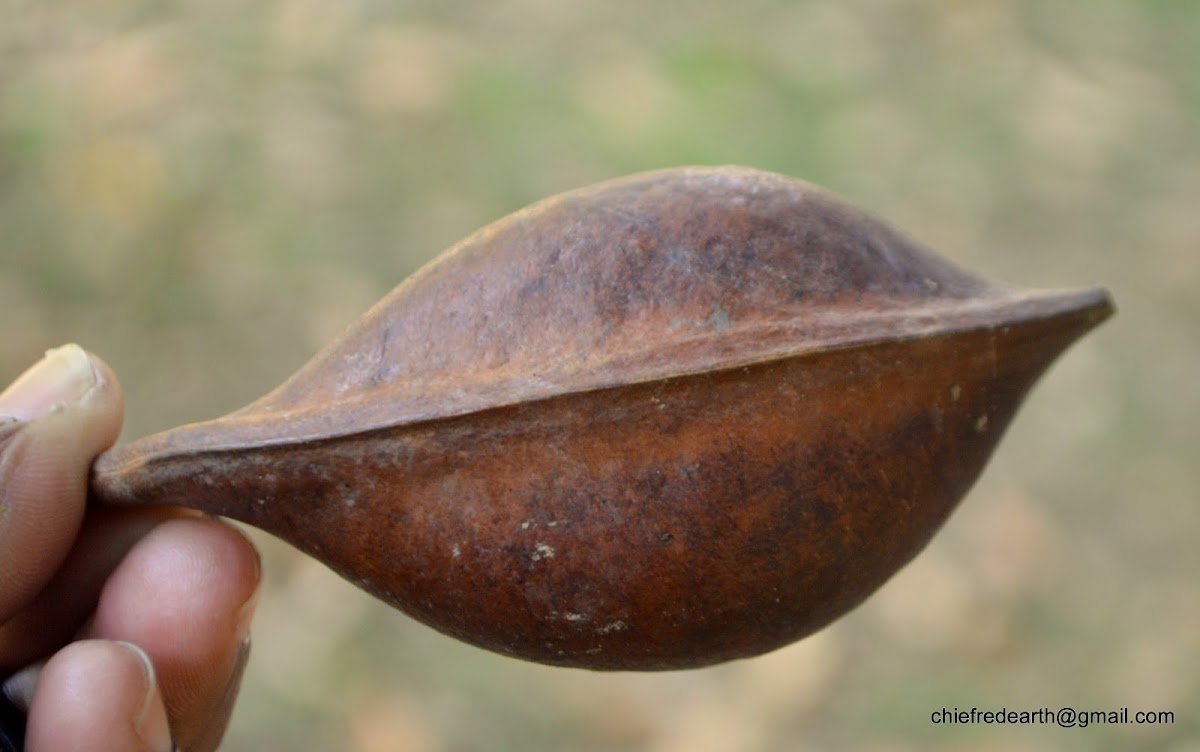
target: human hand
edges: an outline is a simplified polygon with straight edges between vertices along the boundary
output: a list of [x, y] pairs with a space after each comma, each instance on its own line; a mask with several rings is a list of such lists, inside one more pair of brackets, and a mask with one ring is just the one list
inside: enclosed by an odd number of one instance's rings
[[74, 344], [55, 349], [0, 394], [0, 673], [7, 696], [28, 711], [27, 752], [167, 750], [206, 752], [217, 748], [227, 724], [249, 650], [248, 632], [260, 575], [258, 555], [250, 542], [230, 524], [186, 510], [166, 508], [109, 509], [86, 505], [88, 472], [94, 456], [116, 441], [123, 415], [122, 391], [109, 367]]

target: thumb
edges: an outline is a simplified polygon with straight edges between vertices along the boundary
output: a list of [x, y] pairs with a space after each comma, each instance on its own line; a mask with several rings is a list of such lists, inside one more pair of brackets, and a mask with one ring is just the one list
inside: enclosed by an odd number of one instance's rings
[[8, 619], [44, 587], [67, 554], [78, 531], [86, 503], [89, 467], [95, 455], [112, 445], [120, 430], [123, 411], [122, 394], [113, 373], [104, 363], [73, 343], [48, 351], [45, 356], [0, 394], [0, 623]]

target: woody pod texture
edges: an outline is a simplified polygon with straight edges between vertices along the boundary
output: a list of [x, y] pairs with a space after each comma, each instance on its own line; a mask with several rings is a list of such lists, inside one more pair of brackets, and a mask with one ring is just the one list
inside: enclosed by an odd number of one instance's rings
[[969, 275], [868, 214], [807, 183], [744, 168], [682, 168], [642, 174], [552, 197], [483, 228], [404, 282], [275, 391], [235, 413], [118, 446], [96, 460], [91, 493], [99, 504], [180, 504], [249, 523], [291, 542], [360, 587], [444, 633], [494, 651], [543, 663], [599, 669], [675, 670], [760, 654], [811, 634], [857, 605], [920, 551], [975, 481], [1029, 387], [1060, 353], [1114, 310], [1104, 289], [1018, 291]]

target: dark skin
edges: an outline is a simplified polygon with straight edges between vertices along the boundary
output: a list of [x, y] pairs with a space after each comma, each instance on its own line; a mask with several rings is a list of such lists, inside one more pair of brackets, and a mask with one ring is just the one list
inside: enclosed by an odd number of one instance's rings
[[249, 626], [260, 578], [259, 556], [244, 535], [226, 523], [185, 510], [165, 508], [118, 510], [89, 508], [86, 503], [87, 476], [92, 459], [116, 440], [123, 416], [122, 392], [111, 370], [96, 357], [71, 344], [53, 351], [0, 394], [0, 674], [7, 694], [28, 710], [26, 752], [172, 750], [207, 752], [217, 748], [227, 724], [249, 648]]

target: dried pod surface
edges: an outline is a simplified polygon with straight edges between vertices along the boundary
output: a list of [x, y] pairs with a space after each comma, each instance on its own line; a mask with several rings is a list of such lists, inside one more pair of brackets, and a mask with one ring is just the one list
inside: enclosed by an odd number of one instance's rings
[[808, 184], [743, 168], [691, 168], [643, 174], [551, 198], [482, 229], [405, 282], [276, 391], [224, 419], [186, 426], [119, 447], [97, 460], [92, 491], [101, 503], [180, 503], [258, 525], [317, 557], [358, 585], [439, 630], [492, 650], [546, 663], [604, 669], [678, 669], [762, 653], [809, 634], [856, 605], [920, 550], [973, 482], [1030, 385], [1064, 348], [1112, 312], [1104, 290], [1018, 292], [985, 282], [954, 267], [872, 217]]

